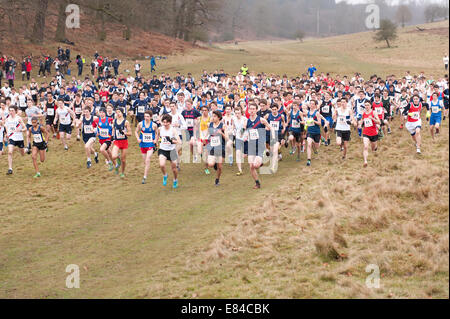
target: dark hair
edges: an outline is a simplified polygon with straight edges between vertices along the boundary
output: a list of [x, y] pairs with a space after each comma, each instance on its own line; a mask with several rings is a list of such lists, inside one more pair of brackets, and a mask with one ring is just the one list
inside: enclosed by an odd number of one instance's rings
[[221, 121], [223, 117], [223, 116], [221, 112], [219, 111], [214, 111], [213, 114], [215, 114]]
[[172, 116], [169, 114], [164, 114], [162, 117], [161, 122], [164, 122], [165, 121], [169, 123], [172, 123]]
[[149, 110], [145, 112], [144, 115], [147, 114], [151, 117], [153, 116], [153, 112], [150, 110]]

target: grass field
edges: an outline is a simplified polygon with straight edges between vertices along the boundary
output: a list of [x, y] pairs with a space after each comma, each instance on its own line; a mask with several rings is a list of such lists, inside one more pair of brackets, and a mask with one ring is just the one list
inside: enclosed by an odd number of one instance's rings
[[[143, 169], [140, 154], [134, 139], [131, 144], [126, 180], [120, 180], [100, 163], [87, 172], [81, 144], [73, 141], [69, 152], [64, 152], [59, 141], [51, 141], [47, 161], [42, 167], [42, 180], [33, 180], [32, 158], [15, 156], [15, 175], [6, 178], [6, 155], [0, 158], [0, 274], [0, 298], [283, 298], [449, 298], [449, 239], [448, 234], [449, 198], [449, 126], [446, 120], [440, 136], [433, 142], [424, 124], [423, 156], [417, 156], [409, 135], [396, 124], [392, 134], [381, 143], [380, 152], [370, 155], [370, 168], [362, 169], [362, 145], [354, 133], [348, 160], [343, 162], [337, 147], [322, 148], [310, 168], [306, 167], [305, 156], [299, 164], [285, 152], [277, 174], [261, 176], [263, 190], [255, 192], [247, 168], [243, 177], [235, 177], [236, 168], [225, 167], [221, 188], [213, 188], [214, 178], [203, 174], [201, 164], [182, 165], [179, 190], [174, 191], [161, 185], [161, 177], [154, 160], [147, 186], [140, 184]], [[414, 51], [408, 45], [419, 42], [423, 34], [404, 33], [393, 50], [375, 49], [367, 35], [361, 34], [300, 42], [252, 42], [235, 45], [222, 45], [212, 50], [198, 49], [185, 56], [172, 56], [158, 71], [200, 73], [202, 69], [224, 68], [230, 73], [246, 62], [255, 71], [295, 74], [302, 72], [309, 62], [317, 63], [325, 71], [344, 73], [360, 71], [366, 74], [402, 73], [407, 69], [441, 75], [442, 56], [448, 46], [448, 38], [427, 35]], [[369, 263], [379, 265], [382, 286], [378, 289], [366, 289], [366, 267]], [[80, 266], [81, 289], [66, 289], [66, 269], [70, 263]], [[368, 42], [362, 51], [355, 50], [359, 40]]]

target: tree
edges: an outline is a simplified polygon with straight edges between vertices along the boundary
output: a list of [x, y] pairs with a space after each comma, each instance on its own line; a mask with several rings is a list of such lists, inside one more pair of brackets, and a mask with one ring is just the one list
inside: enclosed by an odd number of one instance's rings
[[441, 12], [442, 8], [439, 6], [435, 4], [430, 4], [432, 5], [427, 6], [424, 13], [426, 21], [427, 22], [434, 22], [435, 19], [441, 16]]
[[294, 35], [295, 39], [299, 40], [299, 41], [303, 42], [303, 40], [305, 36], [305, 32], [302, 30], [298, 29], [295, 33]]
[[58, 18], [56, 31], [55, 36], [55, 41], [61, 42], [65, 40], [66, 36], [66, 8], [68, 4], [68, 0], [60, 0], [59, 8], [58, 13]]
[[380, 27], [374, 36], [374, 40], [378, 42], [385, 41], [386, 41], [388, 48], [391, 48], [390, 43], [390, 41], [394, 41], [397, 37], [397, 27], [394, 23], [389, 20], [385, 19], [384, 19], [380, 21]]
[[36, 13], [34, 26], [33, 31], [31, 38], [31, 41], [38, 44], [43, 42], [44, 40], [45, 23], [48, 6], [48, 0], [39, 0], [37, 4], [37, 9]]
[[405, 26], [405, 24], [411, 21], [412, 17], [411, 11], [409, 10], [408, 6], [404, 5], [400, 5], [397, 10], [396, 15], [396, 21], [400, 23], [401, 23], [403, 29]]

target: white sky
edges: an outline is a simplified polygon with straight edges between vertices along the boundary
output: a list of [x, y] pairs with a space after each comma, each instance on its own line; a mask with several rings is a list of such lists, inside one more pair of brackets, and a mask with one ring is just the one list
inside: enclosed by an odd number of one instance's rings
[[[342, 2], [346, 2], [350, 4], [362, 4], [375, 2], [372, 0], [336, 0], [336, 3]], [[392, 5], [396, 5], [400, 3], [398, 2], [408, 2], [404, 0], [386, 0], [387, 4]], [[441, 0], [422, 0], [422, 2], [427, 3], [438, 3], [443, 1]], [[409, 0], [410, 2], [414, 2], [414, 0]]]

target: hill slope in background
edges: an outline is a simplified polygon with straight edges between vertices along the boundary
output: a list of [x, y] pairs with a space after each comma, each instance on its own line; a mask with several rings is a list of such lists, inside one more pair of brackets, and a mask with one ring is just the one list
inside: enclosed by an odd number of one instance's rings
[[58, 46], [69, 47], [74, 54], [80, 53], [87, 57], [92, 56], [96, 50], [105, 56], [112, 57], [127, 57], [133, 59], [153, 55], [168, 55], [182, 52], [195, 47], [190, 43], [155, 32], [148, 32], [138, 28], [131, 28], [132, 38], [128, 41], [124, 39], [123, 34], [125, 27], [119, 24], [108, 22], [105, 25], [107, 37], [105, 41], [99, 41], [97, 37], [97, 29], [91, 22], [91, 17], [86, 15], [81, 14], [80, 29], [66, 29], [66, 38], [70, 41], [76, 44], [73, 46], [54, 41], [54, 37], [57, 23], [57, 17], [52, 14], [46, 20], [46, 29], [45, 40], [42, 45], [38, 45], [34, 44], [23, 36], [5, 33], [3, 37], [1, 53], [18, 58], [25, 55], [39, 56], [45, 54], [55, 55]]

